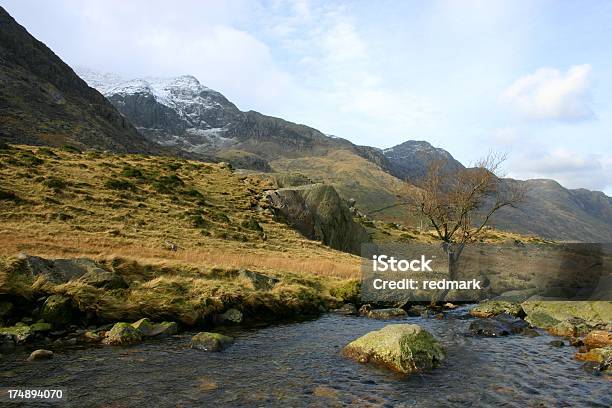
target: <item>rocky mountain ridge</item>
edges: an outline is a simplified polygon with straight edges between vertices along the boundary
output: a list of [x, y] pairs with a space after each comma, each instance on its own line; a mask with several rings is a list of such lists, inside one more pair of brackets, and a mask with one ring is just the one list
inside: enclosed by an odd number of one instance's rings
[[[447, 152], [422, 141], [410, 141], [386, 150], [356, 145], [342, 138], [328, 136], [316, 129], [252, 111], [243, 112], [220, 93], [201, 85], [195, 77], [186, 75], [171, 79], [149, 78], [132, 80], [80, 71], [89, 84], [103, 92], [104, 96], [92, 88], [46, 46], [34, 38], [2, 9], [0, 9], [0, 108], [0, 142], [61, 146], [67, 144], [82, 148], [149, 154], [169, 154], [226, 160], [238, 166], [264, 171], [301, 173], [314, 181], [332, 184], [343, 199], [356, 198], [361, 209], [382, 219], [410, 224], [414, 221], [406, 210], [393, 205], [403, 201], [413, 188], [410, 183], [420, 178], [431, 160], [442, 158], [457, 169], [464, 167]], [[602, 193], [566, 189], [554, 182], [514, 181], [528, 184], [531, 189], [529, 205], [520, 210], [508, 210], [495, 220], [497, 227], [524, 233], [532, 233], [555, 239], [607, 242], [612, 240], [611, 199]]]
[[120, 152], [137, 152], [151, 154], [161, 154], [166, 150], [143, 137], [125, 117], [120, 114], [107, 99], [97, 91], [89, 86], [66, 64], [44, 44], [33, 37], [0, 6], [0, 141], [41, 145], [69, 145], [82, 148], [87, 147]]
[[[387, 149], [356, 145], [339, 137], [326, 135], [315, 129], [260, 114], [256, 112], [241, 112], [229, 101], [218, 106], [229, 113], [208, 133], [207, 143], [201, 143], [194, 151], [223, 155], [225, 150], [247, 152], [275, 165], [269, 166], [269, 170], [280, 169], [286, 170], [295, 169], [294, 165], [300, 162], [299, 170], [310, 176], [314, 174], [304, 161], [304, 157], [312, 157], [306, 161], [313, 165], [331, 151], [345, 149], [398, 179], [414, 183], [423, 177], [431, 161], [443, 161], [448, 173], [466, 168], [447, 151], [433, 146], [425, 141], [410, 140]], [[569, 240], [604, 242], [612, 240], [612, 199], [601, 192], [594, 192], [582, 189], [567, 189], [552, 180], [504, 180], [503, 183], [521, 183], [528, 192], [528, 204], [516, 209], [505, 209], [494, 217], [493, 222], [499, 228], [526, 234], [535, 234], [550, 238]], [[166, 107], [177, 106], [177, 102], [167, 101], [166, 95], [194, 95], [189, 89], [196, 89], [203, 94], [222, 95], [201, 85], [191, 76], [187, 90], [170, 92], [153, 87], [149, 89], [123, 85], [119, 86], [97, 85], [88, 74], [83, 76], [92, 86], [97, 86], [121, 112], [139, 127], [142, 123], [138, 113], [146, 109], [143, 105], [132, 105], [130, 99], [138, 95], [142, 98], [153, 98]], [[392, 189], [377, 195], [382, 198], [379, 203], [366, 203], [366, 211], [380, 208], [393, 203]], [[162, 123], [159, 127], [160, 143], [180, 146], [180, 137], [168, 134]], [[337, 188], [341, 194], [347, 195], [364, 187], [344, 179]], [[205, 118], [218, 108], [200, 102], [198, 109], [192, 109], [196, 117]], [[184, 84], [180, 77], [173, 80], [158, 80], [155, 84]], [[340, 169], [346, 157], [331, 166]], [[365, 199], [378, 194], [371, 188]], [[200, 133], [209, 131], [200, 127]], [[195, 98], [192, 103], [199, 104]], [[392, 217], [398, 217], [397, 211]]]

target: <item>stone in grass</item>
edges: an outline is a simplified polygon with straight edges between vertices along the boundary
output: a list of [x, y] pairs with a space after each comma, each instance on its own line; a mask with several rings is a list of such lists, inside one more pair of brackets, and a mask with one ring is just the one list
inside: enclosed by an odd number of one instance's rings
[[142, 342], [143, 335], [141, 331], [135, 328], [129, 323], [121, 322], [115, 324], [111, 330], [107, 333], [106, 337], [103, 341], [104, 344], [111, 345], [123, 345], [136, 344]]
[[195, 349], [206, 351], [216, 352], [221, 351], [233, 343], [234, 339], [231, 337], [223, 335], [218, 333], [206, 332], [201, 332], [193, 336], [190, 344], [190, 348]]
[[27, 359], [27, 361], [33, 361], [44, 360], [52, 358], [54, 354], [52, 351], [43, 349], [40, 349], [33, 351]]
[[243, 316], [242, 312], [234, 308], [230, 308], [222, 314], [218, 316], [219, 321], [224, 322], [240, 324], [243, 320]]
[[343, 349], [342, 355], [363, 363], [371, 363], [384, 366], [394, 371], [407, 374], [424, 371], [439, 366], [445, 357], [445, 353], [442, 347], [434, 337], [420, 326], [412, 324], [391, 324], [377, 331], [371, 332], [351, 342]]

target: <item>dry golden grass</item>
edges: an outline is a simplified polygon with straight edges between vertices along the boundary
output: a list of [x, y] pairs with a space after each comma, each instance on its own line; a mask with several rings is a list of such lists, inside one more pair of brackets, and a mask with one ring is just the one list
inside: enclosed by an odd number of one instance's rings
[[[16, 194], [16, 200], [0, 200], [0, 255], [15, 255], [20, 252], [49, 257], [90, 257], [101, 260], [119, 257], [154, 264], [188, 264], [206, 267], [246, 268], [297, 273], [306, 273], [343, 278], [358, 277], [360, 258], [330, 249], [317, 242], [305, 239], [286, 225], [273, 220], [271, 213], [256, 206], [266, 206], [261, 200], [262, 191], [272, 186], [258, 177], [238, 175], [219, 165], [168, 158], [90, 153], [77, 154], [55, 149], [15, 146], [10, 151], [0, 151], [0, 189]], [[160, 179], [177, 176], [181, 183], [171, 187], [168, 192], [159, 192], [156, 186]], [[244, 220], [255, 219], [261, 226], [265, 235], [242, 226]], [[118, 180], [126, 185], [125, 189], [112, 188], [108, 180]], [[167, 241], [179, 246], [177, 251], [169, 251]], [[202, 217], [201, 224], [195, 224], [194, 218]], [[138, 177], [127, 176], [135, 172], [141, 173]]]

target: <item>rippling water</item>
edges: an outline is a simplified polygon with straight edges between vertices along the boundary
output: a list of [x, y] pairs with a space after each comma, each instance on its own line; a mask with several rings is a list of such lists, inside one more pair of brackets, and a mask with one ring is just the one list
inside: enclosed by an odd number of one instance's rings
[[23, 362], [28, 355], [20, 352], [0, 359], [0, 387], [18, 387], [64, 388], [67, 401], [63, 406], [85, 407], [178, 406], [338, 406], [355, 404], [360, 406], [453, 407], [488, 406], [492, 405], [514, 407], [537, 406], [582, 406], [611, 407], [610, 379], [583, 371], [572, 356], [576, 349], [570, 347], [556, 348], [547, 344], [554, 338], [546, 335], [534, 338], [515, 336], [500, 338], [476, 338], [463, 336], [471, 320], [406, 318], [402, 322], [421, 324], [438, 337], [447, 350], [447, 360], [443, 366], [429, 373], [406, 377], [367, 365], [362, 365], [346, 359], [338, 354], [345, 344], [368, 332], [399, 321], [382, 321], [329, 314], [315, 320], [250, 330], [235, 330], [236, 343], [222, 353], [209, 353], [188, 349], [190, 334], [152, 341], [128, 348], [95, 347], [58, 351], [52, 360], [30, 363]]

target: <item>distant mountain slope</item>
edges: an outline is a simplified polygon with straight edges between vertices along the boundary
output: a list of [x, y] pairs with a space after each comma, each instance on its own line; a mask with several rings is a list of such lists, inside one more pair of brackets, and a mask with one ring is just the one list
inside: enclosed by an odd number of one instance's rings
[[[406, 186], [388, 172], [390, 165], [380, 149], [364, 146], [357, 146], [345, 139], [328, 136], [316, 129], [252, 111], [243, 112], [219, 93], [202, 85], [193, 77], [123, 79], [111, 74], [102, 74], [79, 67], [78, 72], [90, 85], [96, 87], [112, 102], [114, 106], [134, 124], [143, 135], [160, 144], [228, 160], [234, 165], [263, 171], [300, 172], [317, 181], [325, 181], [334, 185], [343, 198], [356, 198], [362, 210], [369, 211], [394, 205], [406, 190]], [[400, 208], [392, 208], [383, 214], [402, 220], [406, 212]]]
[[149, 141], [138, 133], [134, 127], [97, 91], [91, 88], [67, 65], [47, 47], [33, 37], [8, 14], [4, 9], [0, 7], [0, 140], [16, 143], [59, 145], [69, 144], [81, 147], [90, 147], [120, 152], [159, 153], [163, 151], [159, 146]]
[[[518, 209], [506, 208], [496, 214], [492, 221], [497, 228], [521, 233], [534, 234], [553, 239], [601, 242], [612, 242], [612, 199], [601, 192], [595, 192], [584, 189], [568, 190], [553, 180], [539, 179], [521, 181], [504, 178], [503, 183], [520, 183], [528, 192], [526, 201]], [[403, 180], [417, 180], [425, 174], [429, 163], [436, 160], [446, 161], [447, 171], [453, 172], [465, 167], [445, 150], [431, 146], [427, 141], [408, 141], [383, 151], [391, 166], [390, 172]]]
[[583, 189], [566, 189], [554, 180], [542, 179], [536, 179], [520, 181], [505, 179], [506, 183], [514, 182], [523, 184], [527, 189], [528, 193], [526, 202], [517, 209], [504, 209], [497, 214], [493, 220], [495, 227], [523, 233], [535, 233], [544, 237], [569, 240], [612, 243], [612, 199], [601, 192], [596, 192]]

